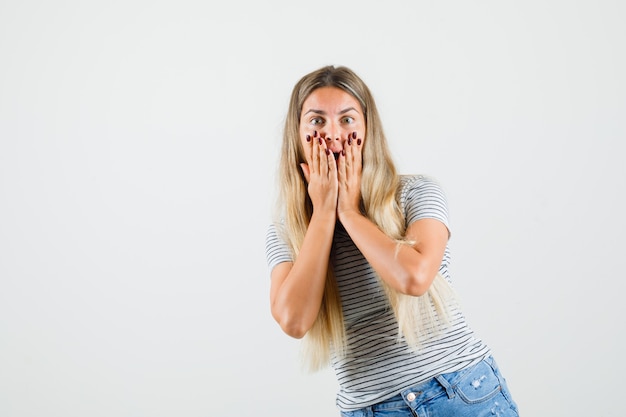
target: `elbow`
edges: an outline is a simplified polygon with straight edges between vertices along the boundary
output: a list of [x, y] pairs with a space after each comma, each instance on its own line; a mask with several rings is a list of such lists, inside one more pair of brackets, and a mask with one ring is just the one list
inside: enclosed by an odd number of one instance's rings
[[299, 320], [293, 321], [295, 320], [284, 320], [279, 322], [279, 324], [284, 333], [291, 337], [296, 339], [300, 339], [304, 337], [308, 331], [310, 327], [304, 326]]
[[286, 334], [291, 337], [296, 339], [300, 339], [304, 337], [306, 334], [308, 330], [301, 326], [294, 325], [290, 324], [279, 323], [281, 328], [285, 334]]
[[400, 279], [400, 286], [399, 291], [404, 294], [414, 296], [421, 296], [427, 293], [434, 279], [435, 275], [422, 269], [421, 270], [409, 271]]
[[418, 297], [423, 295], [427, 292], [429, 287], [424, 285], [423, 283], [413, 281], [405, 282], [400, 290], [400, 292], [406, 295], [414, 296]]
[[279, 325], [283, 332], [289, 336], [296, 339], [300, 339], [304, 337], [312, 325], [307, 325], [302, 318], [297, 315], [283, 312], [282, 314], [272, 311], [274, 318]]

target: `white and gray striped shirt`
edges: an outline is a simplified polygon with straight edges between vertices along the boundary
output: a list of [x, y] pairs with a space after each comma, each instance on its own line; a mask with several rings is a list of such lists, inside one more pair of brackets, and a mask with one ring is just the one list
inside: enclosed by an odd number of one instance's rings
[[[339, 287], [347, 336], [347, 357], [339, 359], [334, 356], [331, 361], [337, 377], [340, 389], [337, 395], [337, 405], [340, 410], [347, 411], [369, 406], [396, 395], [402, 390], [425, 381], [441, 373], [453, 372], [475, 364], [490, 355], [490, 350], [469, 328], [461, 311], [457, 309], [453, 311], [451, 324], [443, 332], [430, 335], [422, 336], [425, 341], [418, 352], [411, 350], [403, 339], [398, 340], [398, 325], [384, 292], [373, 269], [357, 248], [343, 227], [339, 223], [335, 231], [331, 256], [331, 261]], [[446, 198], [440, 186], [431, 178], [420, 175], [401, 176], [399, 200], [405, 215], [407, 226], [418, 219], [431, 218], [439, 220], [449, 228]], [[270, 270], [279, 263], [293, 261], [290, 250], [277, 232], [276, 225], [270, 225], [266, 239], [266, 254]], [[449, 248], [446, 249], [439, 273], [450, 282], [449, 266], [450, 260]]]

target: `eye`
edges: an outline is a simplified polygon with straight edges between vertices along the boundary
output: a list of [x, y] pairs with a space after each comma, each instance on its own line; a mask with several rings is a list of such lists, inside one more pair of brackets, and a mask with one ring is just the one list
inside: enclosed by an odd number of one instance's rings
[[354, 122], [354, 118], [349, 116], [345, 116], [342, 120], [343, 123], [350, 124]]
[[311, 119], [310, 122], [313, 125], [318, 125], [323, 124], [324, 120], [320, 117], [315, 117]]

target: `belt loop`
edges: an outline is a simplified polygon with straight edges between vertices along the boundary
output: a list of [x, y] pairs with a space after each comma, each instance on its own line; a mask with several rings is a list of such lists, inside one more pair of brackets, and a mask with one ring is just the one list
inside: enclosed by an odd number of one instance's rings
[[454, 398], [455, 394], [452, 387], [444, 377], [440, 375], [438, 375], [434, 377], [442, 386], [445, 390], [447, 395], [450, 399]]

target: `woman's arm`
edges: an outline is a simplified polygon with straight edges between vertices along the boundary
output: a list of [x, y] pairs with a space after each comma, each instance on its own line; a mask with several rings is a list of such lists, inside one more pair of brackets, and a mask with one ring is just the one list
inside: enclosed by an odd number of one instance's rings
[[381, 231], [375, 224], [359, 212], [355, 211], [345, 211], [339, 214], [339, 219], [358, 248], [383, 280], [393, 288], [405, 294], [417, 296], [423, 295], [427, 291], [439, 270], [444, 254], [449, 234], [447, 227], [439, 221], [434, 219], [423, 219], [413, 222], [407, 230], [405, 238], [414, 242], [413, 246], [405, 245], [400, 245]]
[[362, 143], [359, 138], [356, 142], [348, 141], [344, 147], [344, 153], [339, 161], [338, 175], [339, 181], [338, 218], [358, 248], [383, 280], [393, 288], [402, 293], [417, 296], [424, 294], [429, 288], [437, 273], [442, 261], [449, 235], [447, 227], [440, 221], [428, 218], [415, 221], [409, 226], [405, 234], [406, 239], [415, 242], [412, 246], [397, 243], [383, 232], [370, 220], [361, 213], [359, 208], [362, 162]]
[[326, 279], [331, 246], [335, 225], [335, 217], [334, 213], [325, 216], [314, 213], [298, 256], [295, 262], [286, 262], [278, 264], [272, 271], [271, 276], [270, 302], [272, 315], [286, 334], [296, 338], [302, 338], [313, 325], [317, 317], [321, 305]]

